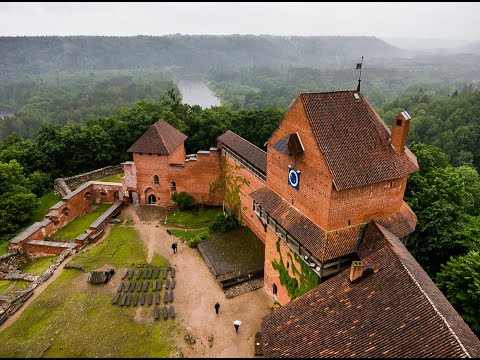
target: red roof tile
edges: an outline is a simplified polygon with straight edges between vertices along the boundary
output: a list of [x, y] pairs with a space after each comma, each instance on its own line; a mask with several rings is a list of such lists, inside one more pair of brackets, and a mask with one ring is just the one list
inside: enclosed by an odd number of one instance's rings
[[126, 151], [137, 153], [148, 153], [166, 155], [170, 154], [183, 144], [187, 137], [186, 135], [176, 129], [165, 121], [161, 120], [153, 124], [130, 148]]
[[271, 189], [264, 187], [249, 194], [262, 208], [315, 257], [323, 262], [356, 252], [357, 248], [362, 232], [363, 225], [353, 226], [336, 231], [327, 232], [287, 202]]
[[[480, 357], [480, 342], [447, 300], [397, 237], [381, 226], [374, 223], [365, 231], [375, 238], [376, 245], [372, 247], [368, 240], [362, 242], [359, 253], [367, 254], [361, 258], [365, 266], [373, 268], [373, 273], [355, 284], [348, 283], [349, 269], [322, 283], [314, 289], [265, 317], [262, 322], [262, 332], [264, 356], [271, 357]], [[367, 252], [362, 249], [366, 246], [372, 251]]]
[[244, 159], [249, 163], [260, 171], [266, 174], [267, 155], [265, 151], [262, 150], [256, 146], [233, 132], [229, 130], [224, 133], [218, 137], [219, 142], [220, 141], [230, 149]]
[[410, 234], [415, 230], [417, 222], [417, 218], [416, 216], [407, 203], [403, 200], [400, 210], [392, 215], [376, 220], [377, 224], [378, 223], [387, 229], [400, 239]]
[[[403, 177], [419, 168], [415, 157], [407, 148], [404, 154], [398, 155], [390, 145], [388, 140], [391, 134], [384, 122], [363, 96], [355, 91], [339, 91], [323, 93], [303, 93], [299, 95], [303, 104], [314, 135], [332, 173], [334, 185], [337, 190], [342, 190]], [[359, 100], [354, 99], [354, 93], [359, 94]]]

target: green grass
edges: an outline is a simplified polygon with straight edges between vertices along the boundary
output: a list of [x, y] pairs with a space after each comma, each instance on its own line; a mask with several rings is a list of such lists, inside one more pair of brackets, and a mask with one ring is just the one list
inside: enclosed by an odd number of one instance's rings
[[[110, 357], [108, 358], [170, 357], [175, 346], [171, 336], [178, 329], [173, 320], [153, 321], [153, 307], [125, 307], [113, 306], [111, 302], [115, 290], [103, 285], [97, 286], [86, 283], [88, 274], [77, 270], [67, 269], [34, 300], [24, 311], [17, 320], [1, 333], [2, 342], [0, 353], [0, 358], [19, 357], [43, 357], [90, 358]], [[134, 317], [137, 310], [146, 315], [147, 321], [143, 323], [134, 322]]]
[[200, 234], [206, 233], [209, 234], [209, 230], [208, 229], [194, 230], [187, 231], [174, 229], [170, 231], [172, 231], [173, 235], [179, 238], [188, 242], [189, 241], [196, 236]]
[[172, 226], [190, 228], [195, 228], [208, 227], [212, 223], [214, 219], [217, 215], [222, 213], [222, 208], [200, 208], [196, 214], [194, 211], [175, 211], [175, 215], [172, 213], [168, 215], [166, 224]]
[[45, 215], [49, 212], [50, 208], [57, 203], [62, 200], [62, 196], [60, 194], [54, 195], [53, 190], [52, 190], [46, 194], [40, 198], [39, 197], [39, 202], [33, 214], [32, 223], [36, 222], [41, 221], [43, 220]]
[[7, 254], [8, 252], [8, 241], [3, 241], [5, 242], [0, 242], [0, 256], [3, 255]]
[[122, 181], [122, 177], [124, 176], [124, 172], [121, 172], [121, 173], [108, 176], [94, 181], [107, 182], [112, 182], [121, 183]]
[[86, 229], [103, 213], [112, 205], [110, 204], [99, 204], [94, 210], [87, 214], [76, 218], [54, 234], [53, 233], [52, 238], [57, 239], [68, 239], [74, 241], [77, 236], [85, 232]]
[[3, 293], [10, 285], [10, 281], [8, 280], [0, 280], [0, 294], [4, 294]]
[[57, 257], [58, 256], [49, 256], [47, 257], [43, 257], [33, 260], [29, 261], [25, 264], [23, 265], [22, 270], [23, 273], [28, 273], [34, 275], [41, 275], [44, 271], [48, 269], [48, 267], [56, 261]]
[[[83, 253], [75, 255], [68, 265], [85, 268], [83, 269], [92, 270], [98, 268], [107, 263], [119, 267], [124, 267], [138, 265], [146, 265], [146, 249], [143, 245], [142, 241], [138, 232], [135, 228], [121, 225], [113, 225], [110, 234], [98, 245]], [[168, 262], [156, 253], [152, 261], [152, 265], [159, 266], [167, 266]]]

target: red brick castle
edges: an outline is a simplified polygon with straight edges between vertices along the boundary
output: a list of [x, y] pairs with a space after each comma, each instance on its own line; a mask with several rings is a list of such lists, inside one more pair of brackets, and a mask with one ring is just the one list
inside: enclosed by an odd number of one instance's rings
[[[127, 150], [133, 153], [133, 162], [124, 163], [123, 189], [134, 203], [172, 205], [171, 192], [188, 192], [198, 203], [221, 204], [223, 199], [210, 193], [210, 185], [218, 178], [224, 163], [240, 165], [237, 173], [250, 182], [240, 190], [242, 220], [265, 243], [265, 289], [284, 306], [263, 319], [262, 326], [264, 353], [267, 357], [364, 357], [447, 356], [480, 357], [480, 342], [404, 246], [408, 236], [415, 230], [416, 216], [403, 200], [408, 175], [418, 169], [416, 158], [405, 145], [410, 125], [410, 115], [404, 111], [394, 117], [391, 131], [361, 93], [354, 90], [322, 93], [303, 93], [299, 95], [277, 129], [267, 141], [267, 153], [229, 130], [218, 137], [217, 147], [186, 156], [184, 142], [187, 137], [164, 121], [158, 121]], [[302, 288], [307, 281], [315, 281], [311, 290], [303, 294], [289, 284], [288, 278]]]

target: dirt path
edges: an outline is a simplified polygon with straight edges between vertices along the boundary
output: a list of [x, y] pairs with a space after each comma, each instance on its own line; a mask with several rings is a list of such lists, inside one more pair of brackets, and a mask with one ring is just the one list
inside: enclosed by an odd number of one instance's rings
[[[132, 205], [122, 211], [135, 221], [135, 226], [139, 231], [144, 242], [148, 249], [148, 260], [152, 259], [154, 251], [165, 257], [177, 271], [176, 276], [175, 299], [174, 303], [177, 319], [190, 335], [196, 338], [196, 342], [191, 346], [187, 345], [182, 334], [176, 338], [176, 345], [186, 357], [254, 357], [254, 334], [259, 331], [262, 317], [268, 314], [273, 303], [264, 290], [260, 289], [230, 299], [226, 298], [197, 249], [192, 249], [175, 237], [168, 235], [166, 228], [158, 225], [158, 221], [142, 222], [137, 215]], [[234, 331], [233, 320], [242, 320], [238, 335]], [[173, 241], [178, 241], [178, 253], [174, 255], [171, 246]], [[218, 316], [215, 312], [214, 304], [218, 301], [221, 306]], [[211, 348], [208, 338], [213, 339]]]
[[[43, 283], [38, 286], [34, 289], [33, 294], [16, 313], [11, 316], [4, 322], [0, 328], [0, 333], [11, 325], [23, 312], [50, 284], [58, 278], [63, 271], [65, 266], [72, 258], [72, 256], [69, 256], [53, 272], [52, 276]], [[83, 252], [97, 245], [107, 237], [111, 230], [111, 226], [107, 225], [105, 232], [101, 239], [96, 243], [87, 245], [82, 251]]]

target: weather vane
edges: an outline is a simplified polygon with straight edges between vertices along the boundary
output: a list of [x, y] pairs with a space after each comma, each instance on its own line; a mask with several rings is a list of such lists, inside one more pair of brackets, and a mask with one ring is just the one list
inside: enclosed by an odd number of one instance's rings
[[356, 65], [356, 69], [361, 71], [360, 72], [358, 82], [357, 92], [360, 92], [361, 76], [362, 67], [363, 61], [363, 57], [362, 55], [362, 59], [361, 63], [357, 63]]

